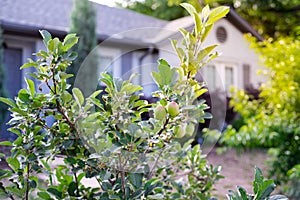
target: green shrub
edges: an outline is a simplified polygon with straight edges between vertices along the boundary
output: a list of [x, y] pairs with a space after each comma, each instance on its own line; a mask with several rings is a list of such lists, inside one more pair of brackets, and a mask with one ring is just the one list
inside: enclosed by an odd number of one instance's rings
[[249, 194], [243, 187], [237, 186], [237, 191], [229, 190], [230, 194], [227, 195], [227, 199], [230, 200], [288, 200], [288, 198], [282, 195], [277, 195], [271, 196], [271, 194], [274, 190], [276, 186], [273, 180], [264, 180], [264, 177], [261, 170], [257, 167], [255, 167], [255, 174], [253, 184], [253, 193], [255, 194]]
[[[171, 66], [163, 59], [159, 60], [158, 71], [151, 73], [159, 89], [152, 96], [160, 98], [158, 102], [151, 104], [139, 98], [142, 87], [131, 83], [131, 79], [125, 81], [103, 72], [101, 80], [106, 86], [105, 91], [96, 91], [85, 99], [79, 88], [73, 88], [71, 94], [66, 90], [70, 87], [66, 80], [73, 76], [65, 71], [76, 57], [76, 53], [69, 50], [77, 43], [78, 39], [74, 34], [68, 34], [62, 42], [58, 38], [54, 38], [46, 31], [40, 31], [47, 50], [36, 53], [37, 61], [30, 60], [20, 68], [34, 67], [36, 71], [29, 75], [48, 87], [49, 93], [36, 92], [39, 87], [33, 80], [26, 78], [27, 88], [21, 89], [14, 100], [4, 98], [0, 98], [1, 101], [9, 105], [12, 118], [9, 123], [11, 131], [19, 136], [13, 143], [7, 141], [0, 144], [12, 146], [11, 155], [5, 159], [11, 170], [0, 169], [0, 197], [15, 199], [146, 199], [210, 199], [214, 182], [221, 178], [219, 174], [220, 167], [208, 166], [199, 146], [191, 147], [191, 140], [182, 146], [175, 132], [178, 126], [186, 127], [184, 137], [188, 139], [187, 135], [193, 135], [192, 128], [198, 123], [212, 116], [204, 111], [208, 108], [204, 101], [195, 101], [207, 90], [194, 79], [198, 70], [219, 54], [211, 52], [217, 45], [202, 48], [201, 46], [212, 27], [214, 22], [226, 15], [229, 11], [229, 7], [220, 7], [211, 11], [208, 6], [204, 8], [202, 13], [197, 14], [194, 8], [188, 4], [182, 4], [194, 18], [196, 25], [192, 33], [180, 29], [184, 39], [182, 47], [177, 46], [177, 41], [173, 40], [173, 45], [178, 54], [181, 66], [177, 68]], [[151, 117], [147, 120], [142, 120], [141, 113], [151, 112], [158, 106], [166, 107], [169, 102], [175, 102], [179, 109], [172, 103], [173, 108], [158, 118]], [[83, 182], [83, 178], [94, 178], [97, 184], [93, 187], [87, 187]], [[53, 166], [54, 160], [62, 157], [63, 163], [57, 166]], [[49, 117], [56, 119], [53, 124], [46, 122]], [[177, 182], [178, 178], [183, 178], [184, 182]], [[101, 93], [103, 102], [97, 98]]]
[[289, 185], [290, 185], [294, 186], [292, 187], [287, 186], [286, 191], [287, 189], [287, 193], [291, 198], [296, 199], [300, 199], [300, 189], [299, 191], [300, 185], [300, 164], [296, 165], [292, 168], [292, 169], [288, 171], [289, 181]]
[[[71, 66], [67, 68], [67, 73], [73, 74], [74, 76], [67, 79], [67, 81], [71, 86], [68, 91], [71, 92], [73, 87], [78, 87], [83, 92], [85, 97], [91, 94], [96, 88], [98, 80], [98, 75], [95, 71], [95, 66], [98, 66], [98, 56], [93, 55], [86, 59], [88, 55], [92, 53], [97, 44], [96, 21], [96, 12], [93, 6], [93, 3], [87, 0], [73, 0], [73, 8], [71, 16], [71, 25], [69, 33], [71, 34], [74, 33], [80, 38], [79, 42], [73, 46], [72, 50], [78, 53], [77, 58], [72, 62]], [[89, 77], [88, 79], [82, 78], [79, 80], [83, 83], [78, 84], [74, 81], [78, 73], [85, 77]], [[82, 65], [85, 60], [87, 61]]]
[[[300, 84], [300, 59], [299, 55], [300, 47], [300, 41], [289, 38], [283, 38], [276, 41], [266, 41], [259, 43], [252, 42], [252, 47], [256, 49], [262, 56], [263, 63], [266, 68], [262, 73], [268, 77], [268, 82], [263, 84], [260, 89], [260, 99], [254, 99], [243, 91], [235, 91], [231, 104], [237, 112], [239, 112], [243, 118], [245, 124], [238, 130], [230, 127], [226, 130], [221, 141], [222, 142], [232, 147], [266, 147], [270, 149], [274, 157], [271, 162], [272, 168], [270, 174], [276, 177], [276, 182], [287, 184], [289, 179], [287, 173], [294, 165], [299, 164], [300, 156], [300, 92], [299, 88]], [[289, 185], [289, 187], [294, 187], [294, 185]]]

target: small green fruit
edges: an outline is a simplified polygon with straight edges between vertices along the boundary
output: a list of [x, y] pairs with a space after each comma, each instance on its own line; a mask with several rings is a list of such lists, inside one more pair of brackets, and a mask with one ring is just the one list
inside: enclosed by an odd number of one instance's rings
[[179, 126], [175, 126], [174, 129], [174, 137], [177, 138], [182, 138], [185, 134], [185, 125], [177, 125]]
[[162, 120], [165, 119], [167, 113], [165, 107], [161, 105], [157, 106], [154, 110], [154, 118], [158, 120]]
[[170, 116], [172, 117], [176, 117], [179, 113], [179, 105], [175, 102], [169, 102], [167, 105], [167, 110]]
[[186, 132], [186, 136], [189, 137], [193, 136], [195, 129], [195, 125], [192, 123], [188, 123], [190, 124], [187, 124], [185, 131]]

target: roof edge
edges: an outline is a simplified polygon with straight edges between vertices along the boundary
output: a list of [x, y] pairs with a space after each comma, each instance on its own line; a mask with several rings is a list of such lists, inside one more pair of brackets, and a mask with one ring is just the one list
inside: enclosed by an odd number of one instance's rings
[[[11, 34], [19, 36], [26, 36], [38, 38], [41, 38], [39, 31], [40, 30], [46, 30], [52, 35], [61, 39], [62, 39], [68, 34], [67, 30], [64, 30], [55, 28], [38, 26], [26, 25], [17, 23], [1, 21], [0, 19], [0, 26], [3, 30], [4, 35], [5, 34]], [[142, 43], [126, 38], [120, 38], [122, 39], [112, 37], [107, 35], [98, 34], [97, 37], [98, 43], [107, 42], [123, 44], [137, 46], [144, 48], [149, 46], [153, 46], [153, 44], [149, 43]]]
[[230, 11], [225, 19], [229, 20], [237, 29], [244, 33], [250, 33], [260, 41], [263, 41], [264, 39], [250, 24], [235, 11], [231, 6]]

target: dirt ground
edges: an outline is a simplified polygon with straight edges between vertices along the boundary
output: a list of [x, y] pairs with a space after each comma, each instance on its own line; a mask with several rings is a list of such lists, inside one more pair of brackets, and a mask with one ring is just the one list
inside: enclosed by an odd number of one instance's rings
[[216, 185], [216, 191], [214, 191], [214, 195], [220, 199], [226, 199], [225, 195], [228, 194], [228, 190], [236, 190], [236, 186], [241, 186], [245, 188], [249, 193], [252, 193], [252, 182], [254, 178], [254, 165], [258, 166], [263, 172], [264, 175], [268, 175], [267, 174], [268, 167], [267, 169], [266, 161], [268, 157], [266, 150], [257, 149], [249, 151], [244, 152], [238, 155], [235, 150], [231, 150], [225, 153], [217, 154], [214, 148], [207, 156], [209, 163], [215, 165], [213, 166], [221, 165], [222, 169], [221, 174], [226, 177], [220, 180]]
[[[267, 169], [266, 160], [268, 157], [266, 150], [256, 149], [251, 151], [247, 151], [242, 153], [238, 155], [235, 150], [231, 150], [225, 153], [219, 154], [216, 153], [216, 149], [212, 149], [208, 154], [207, 152], [207, 158], [208, 162], [214, 166], [221, 165], [222, 169], [221, 174], [226, 177], [220, 180], [215, 186], [216, 190], [214, 192], [214, 196], [221, 200], [226, 199], [226, 194], [228, 194], [228, 190], [236, 190], [236, 186], [241, 186], [245, 188], [249, 193], [252, 193], [252, 182], [254, 178], [254, 166], [257, 165], [263, 172], [265, 176], [267, 173]], [[85, 181], [87, 185], [92, 187], [94, 182], [89, 179]], [[0, 161], [1, 168], [7, 168], [7, 165]]]

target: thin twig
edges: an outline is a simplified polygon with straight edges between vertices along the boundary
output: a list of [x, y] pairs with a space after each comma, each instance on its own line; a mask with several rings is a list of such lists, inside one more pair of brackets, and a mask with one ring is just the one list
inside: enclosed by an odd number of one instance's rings
[[102, 185], [100, 180], [98, 180], [100, 179], [96, 177], [96, 179], [100, 187], [101, 189], [102, 187]]
[[125, 184], [125, 177], [124, 170], [123, 170], [121, 162], [122, 162], [121, 159], [121, 154], [118, 155], [119, 161], [119, 170], [121, 174], [121, 176], [122, 190], [124, 195], [124, 199], [126, 199], [126, 195]]
[[163, 126], [157, 133], [157, 135], [161, 135], [164, 130], [165, 130], [167, 125], [168, 125], [169, 121], [169, 118], [167, 118]]
[[[80, 195], [79, 191], [79, 187], [78, 178], [76, 172], [73, 172], [75, 180], [75, 181], [77, 192], [76, 191], [78, 198]], [[74, 168], [75, 168], [73, 164], [72, 166]]]
[[26, 180], [26, 187], [25, 196], [25, 200], [28, 200], [29, 198], [29, 183], [30, 169], [30, 164], [28, 161], [26, 168], [27, 166], [26, 178], [25, 176]]
[[3, 192], [7, 195], [8, 195], [8, 196], [11, 200], [15, 200], [13, 196], [12, 195], [11, 193], [10, 195], [9, 191], [8, 193], [4, 187], [2, 188], [1, 188]]
[[48, 81], [46, 80], [45, 82], [47, 86], [54, 95], [54, 92], [51, 87]]
[[155, 161], [155, 162], [149, 174], [148, 175], [147, 179], [149, 180], [152, 176], [154, 172], [154, 170], [156, 167], [158, 163], [158, 161], [161, 156], [163, 152], [163, 149], [159, 154]]
[[[64, 110], [61, 105], [58, 99], [56, 99], [57, 108], [58, 112], [60, 112], [62, 114], [64, 118], [67, 122], [67, 123], [71, 128], [72, 129], [76, 131], [77, 132], [74, 122], [73, 124], [70, 119], [68, 117], [64, 111]], [[51, 91], [55, 94], [53, 95], [58, 95], [57, 88], [57, 81], [55, 79], [55, 73], [54, 68], [56, 67], [52, 67], [51, 70], [52, 74], [52, 78], [54, 90], [53, 91], [50, 87]]]

